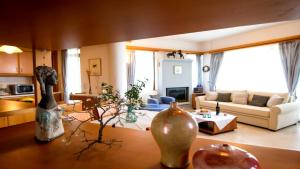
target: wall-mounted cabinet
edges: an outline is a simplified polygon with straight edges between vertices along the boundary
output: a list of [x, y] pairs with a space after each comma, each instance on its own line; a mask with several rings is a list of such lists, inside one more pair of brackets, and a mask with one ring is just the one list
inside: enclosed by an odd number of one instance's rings
[[23, 52], [19, 54], [8, 54], [1, 52], [0, 53], [0, 64], [1, 62], [0, 71], [0, 75], [11, 76], [33, 76], [33, 59], [32, 52], [26, 51]]
[[0, 53], [0, 62], [1, 64], [0, 69], [0, 73], [3, 74], [15, 74], [19, 73], [18, 62], [18, 54], [8, 54], [1, 52]]
[[20, 74], [29, 75], [33, 75], [33, 59], [32, 52], [24, 52], [19, 54], [19, 72]]

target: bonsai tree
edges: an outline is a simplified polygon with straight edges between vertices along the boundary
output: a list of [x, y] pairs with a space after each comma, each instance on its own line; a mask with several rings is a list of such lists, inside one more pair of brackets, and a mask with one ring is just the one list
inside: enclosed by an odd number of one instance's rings
[[[88, 143], [86, 147], [75, 154], [77, 154], [77, 158], [80, 158], [81, 154], [92, 147], [93, 145], [98, 144], [112, 145], [114, 143], [119, 141], [112, 139], [103, 139], [103, 131], [104, 129], [108, 124], [110, 122], [114, 119], [119, 116], [126, 111], [124, 111], [125, 101], [120, 95], [119, 91], [115, 90], [114, 90], [112, 86], [106, 83], [102, 83], [101, 85], [102, 89], [101, 92], [97, 98], [98, 100], [94, 107], [91, 109], [85, 111], [84, 113], [88, 113], [90, 118], [83, 120], [78, 119], [73, 116], [67, 115], [66, 121], [71, 122], [75, 121], [79, 122], [75, 128], [71, 133], [65, 140], [68, 145], [76, 133], [80, 134], [84, 137], [83, 141], [87, 143]], [[86, 122], [91, 122], [93, 120], [97, 120], [99, 124], [98, 136], [96, 138], [92, 139], [87, 138], [86, 131], [82, 128], [83, 124], [88, 123]], [[99, 114], [95, 115], [95, 111], [97, 114], [99, 109]], [[76, 112], [79, 113], [83, 113], [81, 112]], [[116, 125], [115, 123], [113, 127]]]
[[[119, 91], [113, 89], [113, 86], [106, 83], [102, 83], [101, 86], [102, 89], [101, 92], [97, 98], [98, 100], [96, 104], [94, 105], [93, 109], [88, 110], [84, 113], [89, 113], [89, 118], [85, 120], [78, 119], [73, 116], [67, 116], [66, 121], [71, 122], [75, 121], [79, 121], [79, 123], [71, 133], [65, 140], [68, 145], [73, 137], [78, 132], [84, 137], [83, 141], [87, 143], [87, 146], [82, 149], [76, 153], [79, 159], [82, 153], [89, 149], [96, 144], [103, 144], [111, 146], [114, 142], [121, 142], [114, 139], [103, 139], [103, 131], [105, 128], [112, 120], [117, 118], [117, 120], [113, 122], [112, 127], [114, 127], [119, 123], [121, 123], [121, 119], [123, 119], [120, 114], [127, 113], [126, 118], [127, 122], [127, 116], [129, 111], [124, 110], [127, 105], [129, 110], [137, 109], [142, 103], [142, 99], [139, 96], [142, 90], [145, 86], [145, 82], [139, 80], [137, 84], [132, 84], [130, 89], [125, 94], [126, 99], [122, 98]], [[87, 138], [86, 131], [82, 128], [83, 124], [84, 124], [93, 120], [97, 120], [99, 124], [98, 136], [96, 138], [92, 139]], [[98, 113], [99, 109], [99, 115], [94, 113], [96, 112]]]

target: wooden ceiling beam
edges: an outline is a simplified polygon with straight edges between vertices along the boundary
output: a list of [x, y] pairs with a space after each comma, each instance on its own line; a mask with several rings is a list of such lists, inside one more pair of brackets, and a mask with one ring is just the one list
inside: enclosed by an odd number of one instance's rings
[[[149, 47], [135, 46], [128, 45], [126, 46], [127, 50], [139, 50], [146, 51], [161, 52], [170, 52], [177, 51], [180, 49], [175, 49], [159, 48], [153, 48]], [[185, 50], [180, 50], [184, 53], [189, 54], [202, 54], [204, 53], [199, 51]]]

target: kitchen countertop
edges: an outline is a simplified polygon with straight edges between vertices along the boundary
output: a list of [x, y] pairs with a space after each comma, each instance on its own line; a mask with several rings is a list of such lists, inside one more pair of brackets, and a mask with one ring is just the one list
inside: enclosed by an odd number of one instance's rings
[[[34, 105], [31, 103], [17, 101], [7, 100], [0, 100], [0, 117], [8, 116], [12, 114], [15, 114], [19, 112], [22, 113], [26, 113], [26, 110], [29, 110], [33, 111], [30, 109], [35, 109]], [[21, 110], [23, 111], [20, 111]]]
[[0, 95], [0, 99], [9, 98], [16, 98], [21, 97], [34, 96], [34, 94], [24, 94], [20, 95]]

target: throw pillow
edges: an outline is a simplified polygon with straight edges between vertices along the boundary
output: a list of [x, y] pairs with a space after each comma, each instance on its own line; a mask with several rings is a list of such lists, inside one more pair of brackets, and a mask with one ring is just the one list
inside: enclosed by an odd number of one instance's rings
[[267, 103], [269, 99], [269, 97], [267, 96], [254, 95], [252, 99], [249, 104], [254, 106], [265, 107], [266, 107]]
[[217, 101], [222, 102], [231, 102], [231, 93], [218, 93]]
[[248, 96], [248, 94], [246, 93], [233, 93], [232, 96], [232, 102], [238, 104], [247, 104]]
[[284, 99], [284, 98], [278, 95], [272, 95], [270, 99], [269, 99], [267, 103], [267, 107], [272, 107], [283, 103]]
[[217, 100], [218, 94], [217, 92], [207, 92], [206, 95], [205, 100], [210, 101], [216, 101]]

